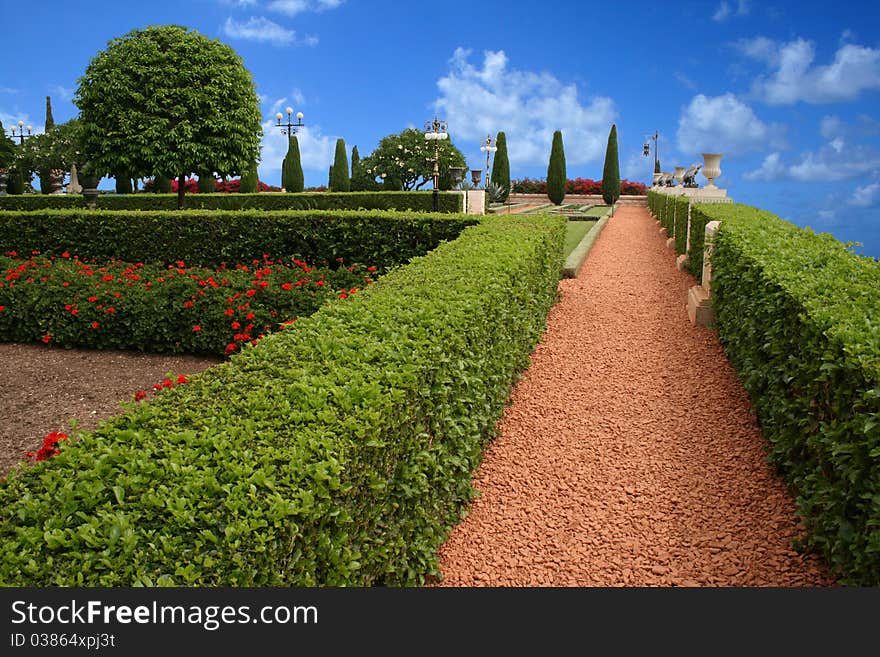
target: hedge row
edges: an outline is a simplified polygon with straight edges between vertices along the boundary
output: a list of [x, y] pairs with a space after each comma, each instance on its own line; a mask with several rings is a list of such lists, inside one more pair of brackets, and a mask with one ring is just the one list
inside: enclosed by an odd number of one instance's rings
[[676, 254], [681, 255], [687, 253], [687, 245], [688, 235], [690, 199], [685, 196], [672, 197], [675, 246]]
[[764, 211], [741, 205], [716, 205], [700, 207], [701, 217], [721, 220], [713, 257], [712, 295], [719, 335], [726, 352], [749, 393], [770, 447], [770, 459], [785, 475], [796, 496], [798, 510], [806, 522], [808, 546], [820, 552], [843, 584], [880, 586], [880, 316], [880, 262], [853, 254], [831, 236], [800, 228]]
[[691, 206], [691, 248], [687, 265], [688, 270], [702, 285], [702, 278], [705, 243], [705, 228], [710, 221], [721, 220], [730, 216], [730, 204], [697, 203]]
[[114, 262], [103, 264], [88, 264], [74, 257], [58, 258], [45, 257], [13, 258], [0, 256], [0, 341], [25, 342], [41, 341], [52, 346], [139, 350], [151, 352], [229, 354], [275, 330], [286, 327], [291, 320], [310, 315], [328, 300], [353, 295], [372, 281], [374, 267], [342, 266], [317, 268], [302, 262], [285, 263], [266, 260], [230, 269], [217, 270], [189, 267], [182, 261], [170, 265]]
[[[306, 193], [280, 193], [230, 194], [192, 194], [186, 196], [186, 208], [191, 209], [220, 210], [262, 210], [266, 211], [287, 210], [386, 210], [431, 212], [433, 207], [432, 192], [382, 192]], [[97, 201], [97, 208], [105, 210], [141, 210], [145, 211], [168, 210], [177, 210], [177, 194], [142, 194], [124, 195], [100, 194]], [[12, 195], [0, 197], [0, 210], [30, 211], [34, 210], [86, 208], [84, 196], [73, 195]], [[439, 192], [438, 211], [442, 213], [459, 213], [463, 211], [462, 194], [455, 192]]]
[[218, 267], [225, 263], [248, 263], [267, 254], [271, 259], [294, 258], [308, 262], [335, 261], [340, 258], [349, 263], [377, 263], [388, 266], [404, 263], [412, 257], [425, 254], [443, 241], [455, 239], [464, 228], [479, 221], [475, 215], [462, 215], [368, 211], [202, 211], [112, 212], [96, 210], [45, 210], [29, 212], [0, 212], [0, 253], [10, 251], [29, 254], [33, 251], [56, 256], [67, 251], [88, 259], [103, 260], [117, 259], [132, 262], [172, 262], [180, 259], [193, 266]]
[[437, 572], [437, 550], [473, 495], [470, 479], [516, 380], [544, 328], [548, 311], [554, 302], [561, 268], [564, 219], [534, 216], [493, 219], [465, 230], [460, 238], [388, 274], [352, 299], [327, 305], [289, 330], [271, 335], [219, 365], [106, 423], [60, 450], [60, 454], [10, 475], [0, 486], [0, 585], [75, 585], [94, 586], [157, 585], [220, 586], [411, 585]]

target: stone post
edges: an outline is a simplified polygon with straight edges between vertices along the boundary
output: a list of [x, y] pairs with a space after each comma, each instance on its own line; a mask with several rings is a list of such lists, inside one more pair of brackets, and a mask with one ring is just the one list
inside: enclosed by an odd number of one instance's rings
[[715, 220], [707, 223], [705, 231], [704, 254], [702, 277], [702, 284], [693, 286], [688, 291], [688, 315], [691, 322], [701, 326], [708, 327], [714, 323], [714, 313], [712, 308], [710, 295], [711, 287], [711, 277], [712, 273], [711, 258], [714, 251], [714, 241], [720, 222]]

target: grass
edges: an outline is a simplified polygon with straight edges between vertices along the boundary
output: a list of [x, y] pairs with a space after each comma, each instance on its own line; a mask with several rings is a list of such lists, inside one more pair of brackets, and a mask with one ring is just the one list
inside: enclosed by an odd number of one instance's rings
[[594, 221], [569, 221], [566, 225], [566, 234], [563, 252], [563, 257], [566, 258], [574, 249], [596, 222]]

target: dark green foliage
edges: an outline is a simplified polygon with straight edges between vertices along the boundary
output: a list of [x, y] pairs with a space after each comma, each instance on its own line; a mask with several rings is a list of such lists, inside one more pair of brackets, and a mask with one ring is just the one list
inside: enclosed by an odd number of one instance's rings
[[282, 166], [282, 186], [287, 192], [296, 193], [302, 192], [304, 188], [304, 176], [301, 163], [301, 156], [296, 135], [290, 135], [288, 141], [288, 150]]
[[15, 144], [7, 135], [6, 130], [3, 126], [2, 121], [0, 121], [0, 169], [5, 169], [11, 164], [15, 153]]
[[382, 189], [385, 191], [394, 192], [398, 192], [402, 190], [403, 186], [402, 182], [394, 176], [387, 176], [383, 182]]
[[702, 283], [702, 275], [704, 255], [705, 237], [705, 229], [707, 222], [714, 220], [711, 218], [712, 204], [702, 204], [696, 203], [691, 206], [690, 251], [687, 266], [687, 270], [696, 277], [699, 282]]
[[334, 192], [346, 192], [350, 191], [350, 176], [345, 142], [342, 138], [338, 138], [336, 144], [334, 162], [331, 168], [329, 187], [329, 191]]
[[[157, 193], [162, 194], [170, 194], [172, 189], [172, 181], [169, 177], [161, 175], [156, 175], [155, 180]], [[176, 208], [176, 201], [175, 206]]]
[[806, 547], [820, 553], [843, 585], [880, 586], [880, 346], [880, 262], [853, 254], [831, 235], [800, 228], [764, 211], [741, 205], [702, 204], [691, 211], [721, 222], [713, 255], [712, 298], [719, 338], [749, 395], [769, 445], [769, 460], [782, 472], [792, 490], [807, 531]]
[[673, 197], [674, 228], [675, 248], [677, 254], [681, 255], [686, 253], [688, 234], [688, 219], [690, 203], [689, 198], [684, 196]]
[[510, 192], [511, 188], [509, 161], [506, 142], [506, 136], [504, 132], [498, 132], [496, 139], [496, 143], [497, 149], [492, 167], [491, 178], [491, 182], [496, 184], [503, 190], [500, 198], [497, 202], [506, 202]]
[[602, 194], [604, 202], [608, 205], [612, 205], [619, 199], [621, 189], [619, 168], [618, 147], [616, 124], [613, 124], [610, 131], [607, 144], [603, 171], [602, 186]]
[[[432, 207], [432, 192], [376, 192], [355, 193], [304, 193], [294, 196], [283, 194], [198, 194], [188, 198], [188, 208], [211, 210], [240, 210], [244, 209], [263, 210], [371, 210], [376, 209], [406, 211], [429, 212]], [[99, 195], [96, 207], [106, 210], [177, 210], [176, 197], [165, 194], [141, 194], [134, 196]], [[0, 210], [32, 211], [36, 210], [85, 208], [85, 202], [81, 195], [29, 196], [0, 197]], [[458, 213], [462, 211], [461, 194], [441, 192], [439, 198], [441, 213]]]
[[253, 163], [241, 176], [239, 189], [241, 194], [254, 194], [259, 192], [259, 185], [257, 164]]
[[328, 586], [417, 585], [438, 572], [437, 551], [475, 494], [471, 482], [485, 446], [492, 440], [510, 392], [545, 327], [547, 312], [556, 300], [565, 222], [558, 217], [513, 217], [468, 228], [461, 237], [387, 275], [351, 299], [329, 303], [288, 330], [267, 336], [257, 345], [150, 401], [130, 406], [123, 415], [61, 447], [61, 453], [0, 482], [0, 584], [7, 586]]
[[[23, 195], [25, 190], [25, 181], [24, 176], [19, 168], [10, 168], [7, 173], [7, 184], [6, 188], [7, 194], [15, 196]], [[4, 197], [0, 197], [1, 200]]]
[[[38, 173], [40, 184], [41, 194], [50, 194], [52, 190], [51, 181], [51, 173], [49, 168], [43, 168]], [[49, 134], [54, 128], [54, 120], [52, 112], [51, 101], [50, 96], [46, 96], [46, 112], [44, 133]]]
[[351, 175], [349, 191], [360, 191], [355, 188], [356, 172], [360, 165], [360, 158], [358, 150], [356, 145], [352, 147], [351, 158]]
[[659, 159], [658, 158], [655, 162], [654, 174], [655, 173], [661, 173], [661, 167]]
[[132, 180], [126, 174], [119, 174], [115, 176], [115, 190], [117, 194], [132, 194]]
[[547, 176], [547, 193], [551, 202], [557, 205], [561, 204], [564, 199], [567, 179], [565, 157], [561, 130], [554, 132]]
[[[59, 255], [66, 251], [87, 258], [104, 261], [114, 259], [137, 262], [171, 262], [182, 260], [193, 266], [219, 267], [224, 263], [248, 263], [267, 254], [274, 259], [295, 257], [308, 262], [335, 261], [340, 257], [351, 263], [400, 264], [435, 247], [440, 241], [454, 239], [464, 227], [479, 222], [476, 216], [405, 212], [355, 211], [208, 211], [192, 209], [186, 212], [164, 211], [49, 210], [30, 212], [0, 212], [0, 253], [11, 251]], [[420, 194], [430, 203], [432, 194]], [[202, 196], [194, 193], [193, 200]]]
[[175, 179], [201, 171], [213, 171], [222, 176], [239, 174], [258, 158], [261, 132], [259, 103], [254, 83], [241, 58], [231, 47], [188, 28], [176, 25], [160, 25], [134, 30], [109, 42], [108, 47], [93, 58], [79, 82], [74, 101], [80, 111], [81, 137], [84, 155], [99, 176], [124, 170], [137, 177], [160, 173]]
[[216, 185], [216, 179], [212, 173], [208, 172], [204, 172], [199, 174], [197, 186], [198, 193], [203, 194], [207, 194], [214, 193]]

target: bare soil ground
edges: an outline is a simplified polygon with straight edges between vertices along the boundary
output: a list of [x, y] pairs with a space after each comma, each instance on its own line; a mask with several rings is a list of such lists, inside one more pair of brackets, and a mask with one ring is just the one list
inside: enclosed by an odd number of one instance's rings
[[99, 422], [121, 412], [120, 401], [133, 399], [135, 391], [142, 390], [152, 394], [151, 386], [171, 374], [175, 376], [196, 374], [219, 362], [219, 358], [182, 355], [174, 356], [124, 352], [54, 349], [41, 344], [2, 343], [0, 349], [0, 477], [4, 477], [29, 452], [34, 452], [42, 445], [45, 435], [54, 431], [70, 432], [70, 420], [76, 418], [79, 428], [89, 430], [95, 428]]
[[578, 277], [560, 281], [561, 300], [551, 311], [546, 332], [500, 423], [500, 436], [490, 445], [473, 481], [480, 494], [439, 552], [443, 586], [612, 586], [821, 587], [835, 584], [818, 558], [797, 553], [791, 545], [803, 532], [784, 481], [765, 462], [765, 444], [745, 393], [713, 330], [691, 325], [686, 312], [687, 289], [697, 281], [674, 268], [674, 256], [645, 208], [620, 207], [599, 237]]

